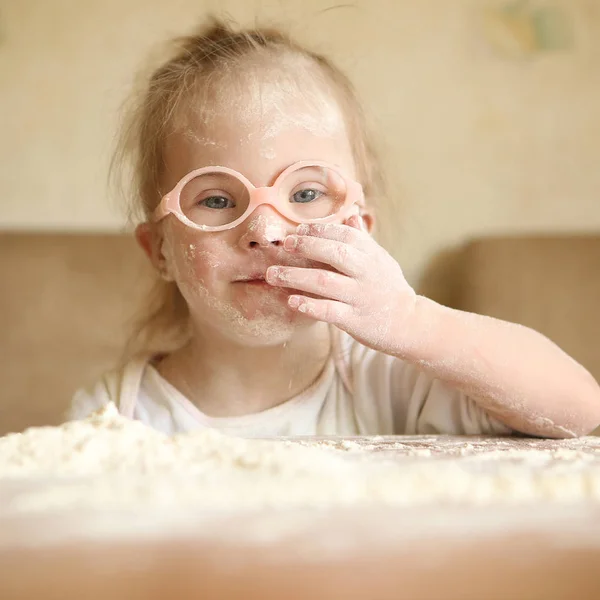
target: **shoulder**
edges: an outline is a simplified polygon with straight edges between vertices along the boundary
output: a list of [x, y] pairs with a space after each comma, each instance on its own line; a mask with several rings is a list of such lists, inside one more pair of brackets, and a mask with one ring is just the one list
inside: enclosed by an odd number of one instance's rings
[[129, 416], [138, 393], [143, 374], [150, 360], [150, 357], [140, 357], [132, 360], [104, 374], [92, 385], [78, 389], [74, 394], [69, 408], [65, 416], [67, 421], [85, 418], [91, 413], [105, 406], [110, 403], [114, 403], [120, 413]]

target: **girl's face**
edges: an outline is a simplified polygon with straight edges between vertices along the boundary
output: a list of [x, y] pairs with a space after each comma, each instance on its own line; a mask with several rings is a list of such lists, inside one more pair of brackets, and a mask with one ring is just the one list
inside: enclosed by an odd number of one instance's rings
[[[306, 261], [295, 259], [283, 249], [283, 239], [294, 231], [297, 224], [286, 219], [270, 206], [260, 206], [242, 223], [233, 229], [217, 232], [201, 232], [188, 227], [171, 215], [158, 224], [155, 234], [155, 254], [167, 276], [176, 282], [188, 304], [194, 325], [206, 335], [211, 331], [249, 345], [284, 343], [297, 327], [306, 327], [315, 322], [287, 307], [287, 299], [293, 291], [269, 286], [263, 279], [270, 265], [310, 266]], [[188, 172], [205, 166], [216, 165], [232, 168], [243, 174], [257, 187], [270, 185], [285, 168], [300, 160], [323, 161], [337, 166], [350, 177], [355, 177], [354, 161], [340, 110], [325, 92], [313, 84], [307, 94], [299, 83], [296, 90], [282, 90], [278, 81], [254, 82], [232, 101], [216, 99], [216, 110], [188, 118], [188, 127], [170, 137], [165, 153], [166, 170], [164, 188], [170, 190]]]

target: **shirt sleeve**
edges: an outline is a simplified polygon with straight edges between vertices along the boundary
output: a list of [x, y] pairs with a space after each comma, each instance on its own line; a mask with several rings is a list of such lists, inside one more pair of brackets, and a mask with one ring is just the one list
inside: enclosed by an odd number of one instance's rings
[[354, 389], [354, 400], [361, 415], [370, 421], [364, 429], [385, 435], [391, 433], [409, 435], [437, 434], [458, 435], [509, 435], [514, 431], [499, 421], [464, 393], [411, 364], [399, 359], [365, 347], [355, 341], [352, 345], [350, 362]]
[[[404, 396], [394, 398], [394, 405], [406, 402], [407, 406], [402, 408], [406, 415], [404, 426], [404, 433], [409, 434], [483, 435], [508, 435], [513, 433], [512, 429], [502, 423], [477, 404], [477, 402], [459, 390], [422, 371], [416, 374], [414, 387]], [[399, 369], [418, 369], [412, 365], [398, 365]]]

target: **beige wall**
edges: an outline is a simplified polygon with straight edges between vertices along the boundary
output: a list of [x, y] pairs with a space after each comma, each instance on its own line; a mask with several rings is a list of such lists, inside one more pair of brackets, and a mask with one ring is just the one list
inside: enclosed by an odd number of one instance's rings
[[[548, 3], [532, 0], [527, 11], [511, 15], [499, 12], [505, 2], [488, 0], [435, 0], [355, 1], [352, 8], [322, 11], [336, 2], [305, 0], [273, 2], [170, 0], [3, 0], [0, 12], [0, 182], [0, 225], [4, 228], [81, 229], [113, 230], [124, 222], [115, 202], [109, 199], [105, 182], [117, 111], [134, 72], [161, 39], [186, 31], [206, 10], [223, 9], [244, 24], [256, 18], [290, 24], [292, 33], [318, 50], [331, 54], [352, 75], [378, 130], [392, 195], [380, 218], [393, 224], [384, 238], [414, 284], [435, 253], [472, 236], [494, 232], [600, 230], [600, 2], [596, 0], [564, 0], [551, 5], [563, 9], [565, 20], [550, 22], [557, 15], [543, 11]], [[534, 35], [541, 18], [546, 18], [546, 34]], [[564, 47], [551, 51], [542, 47], [552, 44]]]

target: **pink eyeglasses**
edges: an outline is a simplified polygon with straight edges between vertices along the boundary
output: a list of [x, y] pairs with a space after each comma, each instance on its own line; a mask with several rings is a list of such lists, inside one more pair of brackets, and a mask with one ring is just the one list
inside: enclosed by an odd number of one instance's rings
[[279, 175], [272, 186], [256, 187], [239, 172], [225, 167], [211, 166], [192, 171], [182, 178], [171, 192], [165, 195], [153, 214], [152, 220], [156, 223], [171, 213], [187, 226], [207, 232], [231, 229], [243, 222], [258, 206], [265, 204], [270, 205], [284, 217], [295, 223], [328, 222], [349, 217], [355, 205], [364, 206], [363, 187], [357, 182], [344, 176], [335, 166], [321, 162], [301, 161], [290, 166]]

